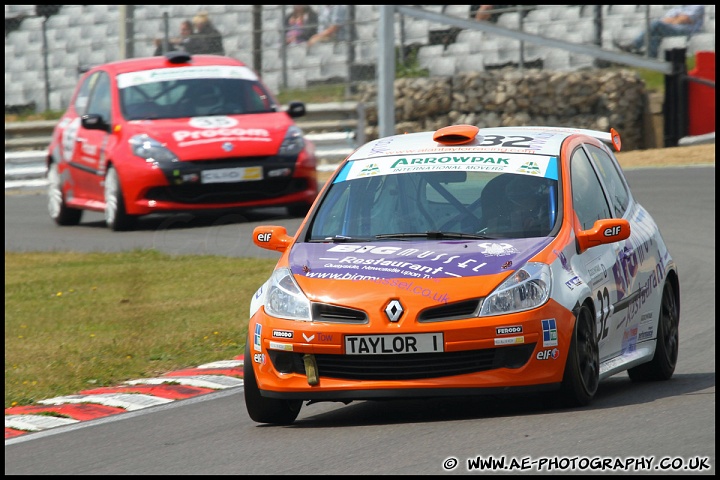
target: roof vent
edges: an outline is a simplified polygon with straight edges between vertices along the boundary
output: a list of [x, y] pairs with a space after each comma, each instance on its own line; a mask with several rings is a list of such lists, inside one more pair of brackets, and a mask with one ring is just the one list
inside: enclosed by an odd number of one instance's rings
[[468, 143], [474, 140], [479, 130], [477, 126], [462, 124], [464, 125], [454, 125], [442, 128], [436, 131], [433, 136], [433, 140], [444, 145], [459, 145]]
[[169, 63], [176, 64], [187, 63], [191, 60], [191, 56], [188, 52], [180, 51], [170, 51], [165, 54], [165, 56]]

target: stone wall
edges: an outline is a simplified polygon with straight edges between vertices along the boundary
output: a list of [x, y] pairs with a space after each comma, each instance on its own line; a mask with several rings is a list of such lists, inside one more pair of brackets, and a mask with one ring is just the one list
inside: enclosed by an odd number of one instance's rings
[[[452, 124], [471, 124], [483, 127], [529, 125], [560, 126], [607, 131], [612, 127], [622, 135], [623, 151], [655, 147], [655, 132], [648, 128], [648, 97], [644, 82], [637, 73], [631, 70], [590, 70], [567, 72], [555, 72], [531, 69], [521, 70], [509, 68], [501, 70], [460, 74], [452, 77], [408, 78], [396, 79], [394, 86], [396, 133], [432, 130]], [[358, 85], [358, 99], [367, 105], [367, 140], [378, 138], [377, 88], [377, 83], [363, 83]]]

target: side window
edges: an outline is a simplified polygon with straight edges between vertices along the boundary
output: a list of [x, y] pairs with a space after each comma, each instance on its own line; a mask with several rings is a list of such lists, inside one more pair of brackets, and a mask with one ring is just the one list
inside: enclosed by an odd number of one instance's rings
[[97, 75], [97, 80], [91, 93], [86, 113], [99, 114], [109, 124], [111, 120], [111, 91], [110, 80], [107, 74], [103, 72], [99, 72]]
[[596, 220], [607, 218], [612, 218], [612, 216], [599, 181], [587, 155], [582, 148], [577, 148], [572, 156], [571, 163], [571, 183], [573, 202], [573, 207], [581, 224], [581, 228], [585, 230], [592, 228]]
[[92, 88], [97, 81], [99, 74], [99, 72], [86, 77], [84, 80], [75, 99], [74, 106], [76, 111], [78, 115], [84, 115], [87, 109], [89, 97]]
[[592, 145], [585, 145], [596, 166], [606, 188], [616, 217], [621, 218], [624, 214], [628, 207], [629, 201], [629, 195], [626, 186], [621, 177], [621, 175], [615, 163], [608, 153], [597, 147]]
[[252, 93], [249, 93], [248, 110], [260, 112], [261, 111], [268, 111], [272, 110], [272, 102], [268, 94], [264, 90], [260, 84], [254, 83], [251, 88]]

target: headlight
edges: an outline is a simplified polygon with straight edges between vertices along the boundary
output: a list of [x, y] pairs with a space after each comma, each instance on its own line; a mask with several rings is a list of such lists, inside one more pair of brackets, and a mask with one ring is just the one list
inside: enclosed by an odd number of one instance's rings
[[266, 313], [272, 316], [282, 318], [301, 321], [311, 321], [310, 308], [310, 303], [294, 279], [291, 271], [287, 268], [279, 268], [271, 275], [269, 290], [266, 297], [265, 306]]
[[514, 273], [492, 292], [484, 301], [480, 312], [480, 316], [498, 315], [518, 312], [538, 307], [546, 302], [550, 296], [551, 284], [551, 271], [548, 265], [541, 263], [527, 263], [524, 267]]
[[130, 147], [133, 154], [144, 159], [147, 163], [160, 162], [175, 162], [178, 160], [175, 154], [164, 146], [158, 141], [145, 134], [140, 134], [132, 137], [129, 141]]
[[284, 139], [280, 147], [279, 155], [296, 155], [300, 153], [304, 147], [304, 141], [301, 129], [294, 125], [289, 127]]

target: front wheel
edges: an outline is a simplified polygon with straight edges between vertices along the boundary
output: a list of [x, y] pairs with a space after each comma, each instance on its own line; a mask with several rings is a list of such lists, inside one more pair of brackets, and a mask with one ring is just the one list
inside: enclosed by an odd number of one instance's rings
[[583, 305], [579, 309], [576, 315], [576, 320], [566, 365], [561, 389], [562, 397], [561, 401], [568, 406], [584, 406], [589, 404], [594, 397], [599, 385], [599, 349], [594, 329], [593, 314], [587, 306]]
[[679, 351], [679, 306], [674, 293], [674, 288], [668, 280], [663, 289], [658, 326], [658, 331], [654, 355], [651, 361], [629, 369], [628, 374], [632, 381], [643, 381], [666, 380], [670, 379], [674, 373]]
[[83, 211], [79, 209], [71, 208], [67, 206], [62, 188], [62, 180], [59, 172], [57, 163], [53, 162], [50, 166], [48, 172], [48, 209], [51, 219], [57, 224], [63, 226], [78, 225], [81, 220]]
[[298, 416], [302, 406], [302, 400], [284, 400], [262, 397], [259, 390], [253, 368], [250, 347], [250, 339], [248, 339], [245, 349], [243, 370], [244, 394], [247, 411], [251, 419], [256, 422], [269, 424], [286, 425], [292, 424]]
[[130, 229], [134, 226], [136, 217], [127, 214], [123, 195], [119, 178], [116, 171], [113, 167], [109, 167], [106, 174], [104, 187], [105, 207], [104, 214], [106, 223], [109, 228], [114, 231], [121, 231]]

